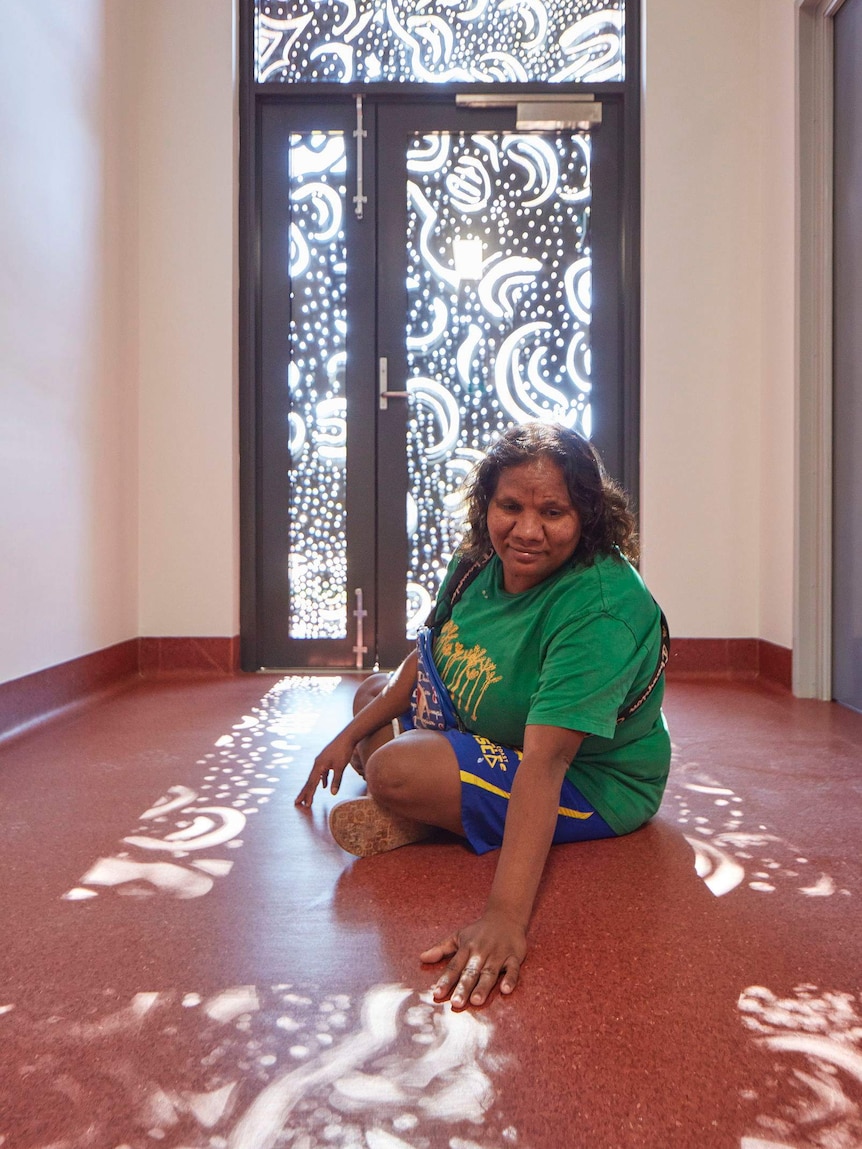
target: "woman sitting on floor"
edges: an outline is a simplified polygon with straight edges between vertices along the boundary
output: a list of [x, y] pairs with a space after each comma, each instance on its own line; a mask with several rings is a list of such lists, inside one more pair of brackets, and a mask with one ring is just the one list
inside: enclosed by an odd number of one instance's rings
[[392, 675], [374, 674], [356, 692], [354, 719], [319, 754], [296, 804], [308, 807], [319, 784], [337, 794], [345, 767], [353, 760], [365, 775], [369, 796], [338, 804], [329, 815], [332, 834], [343, 848], [362, 857], [423, 839], [437, 826], [465, 838], [477, 853], [502, 848], [483, 916], [423, 953], [420, 960], [433, 963], [454, 954], [434, 988], [437, 1001], [450, 996], [454, 1008], [482, 1004], [499, 978], [503, 994], [515, 989], [526, 950], [526, 931], [550, 844], [619, 836], [638, 829], [656, 812], [666, 783], [671, 747], [661, 709], [668, 642], [663, 616], [632, 564], [637, 558], [635, 525], [624, 495], [607, 476], [592, 445], [565, 427], [533, 423], [509, 429], [476, 468], [468, 493], [468, 533], [453, 561], [428, 627], [420, 633], [417, 648]]

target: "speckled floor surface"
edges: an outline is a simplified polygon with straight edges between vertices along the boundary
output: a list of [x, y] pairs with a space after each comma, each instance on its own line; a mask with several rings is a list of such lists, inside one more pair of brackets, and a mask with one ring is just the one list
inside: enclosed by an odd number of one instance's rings
[[269, 1149], [534, 1149], [862, 1147], [862, 717], [832, 705], [799, 701], [751, 684], [671, 682], [666, 703], [676, 753], [672, 779], [660, 815], [630, 838], [553, 850], [532, 928], [530, 954], [517, 993], [472, 1013], [456, 1014], [427, 996], [435, 973], [418, 962], [418, 952], [479, 912], [493, 871], [494, 854], [477, 859], [457, 844], [423, 844], [359, 862], [341, 853], [324, 830], [328, 796], [307, 816], [292, 806], [315, 752], [349, 713], [353, 679], [252, 677], [147, 683], [0, 748], [0, 1146], [4, 1149]]

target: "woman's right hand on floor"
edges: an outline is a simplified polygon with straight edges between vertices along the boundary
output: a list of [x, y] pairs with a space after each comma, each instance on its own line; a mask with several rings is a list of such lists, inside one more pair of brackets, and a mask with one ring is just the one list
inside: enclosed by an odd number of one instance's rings
[[332, 795], [338, 794], [344, 771], [349, 764], [356, 747], [354, 742], [342, 732], [325, 747], [316, 758], [304, 786], [295, 799], [295, 806], [311, 807], [315, 792], [320, 785], [324, 790], [328, 786]]
[[463, 928], [421, 954], [419, 959], [424, 963], [433, 964], [453, 955], [433, 988], [434, 1001], [441, 1002], [450, 997], [453, 1009], [460, 1010], [470, 1005], [481, 1006], [499, 980], [502, 994], [511, 994], [517, 985], [527, 948], [525, 929], [520, 923], [499, 912], [488, 910], [477, 922]]

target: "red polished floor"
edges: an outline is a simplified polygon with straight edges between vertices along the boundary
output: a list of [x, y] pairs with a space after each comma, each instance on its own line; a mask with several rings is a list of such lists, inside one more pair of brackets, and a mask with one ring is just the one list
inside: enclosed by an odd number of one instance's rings
[[803, 702], [752, 684], [671, 683], [667, 697], [676, 760], [665, 802], [653, 824], [626, 839], [553, 850], [532, 928], [530, 954], [517, 992], [476, 1012], [457, 1014], [429, 999], [434, 972], [418, 964], [417, 952], [481, 910], [495, 856], [476, 859], [458, 844], [423, 844], [359, 862], [341, 853], [325, 832], [326, 797], [309, 818], [292, 805], [316, 750], [346, 717], [355, 683], [335, 678], [247, 677], [221, 680], [147, 683], [12, 743], [0, 752], [0, 862], [3, 878], [0, 1001], [0, 1146], [4, 1149], [318, 1149], [547, 1149], [632, 1147], [853, 1149], [862, 1145], [862, 878], [859, 855], [862, 802], [862, 717], [830, 704]]

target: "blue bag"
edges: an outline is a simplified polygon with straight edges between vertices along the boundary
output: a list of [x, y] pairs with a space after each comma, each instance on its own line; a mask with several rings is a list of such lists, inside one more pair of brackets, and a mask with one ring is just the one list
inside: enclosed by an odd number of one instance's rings
[[418, 656], [417, 677], [417, 684], [412, 701], [412, 716], [415, 727], [419, 729], [444, 730], [451, 729], [464, 730], [464, 728], [438, 672], [433, 659], [434, 632], [432, 628], [421, 627], [417, 636], [417, 652]]

